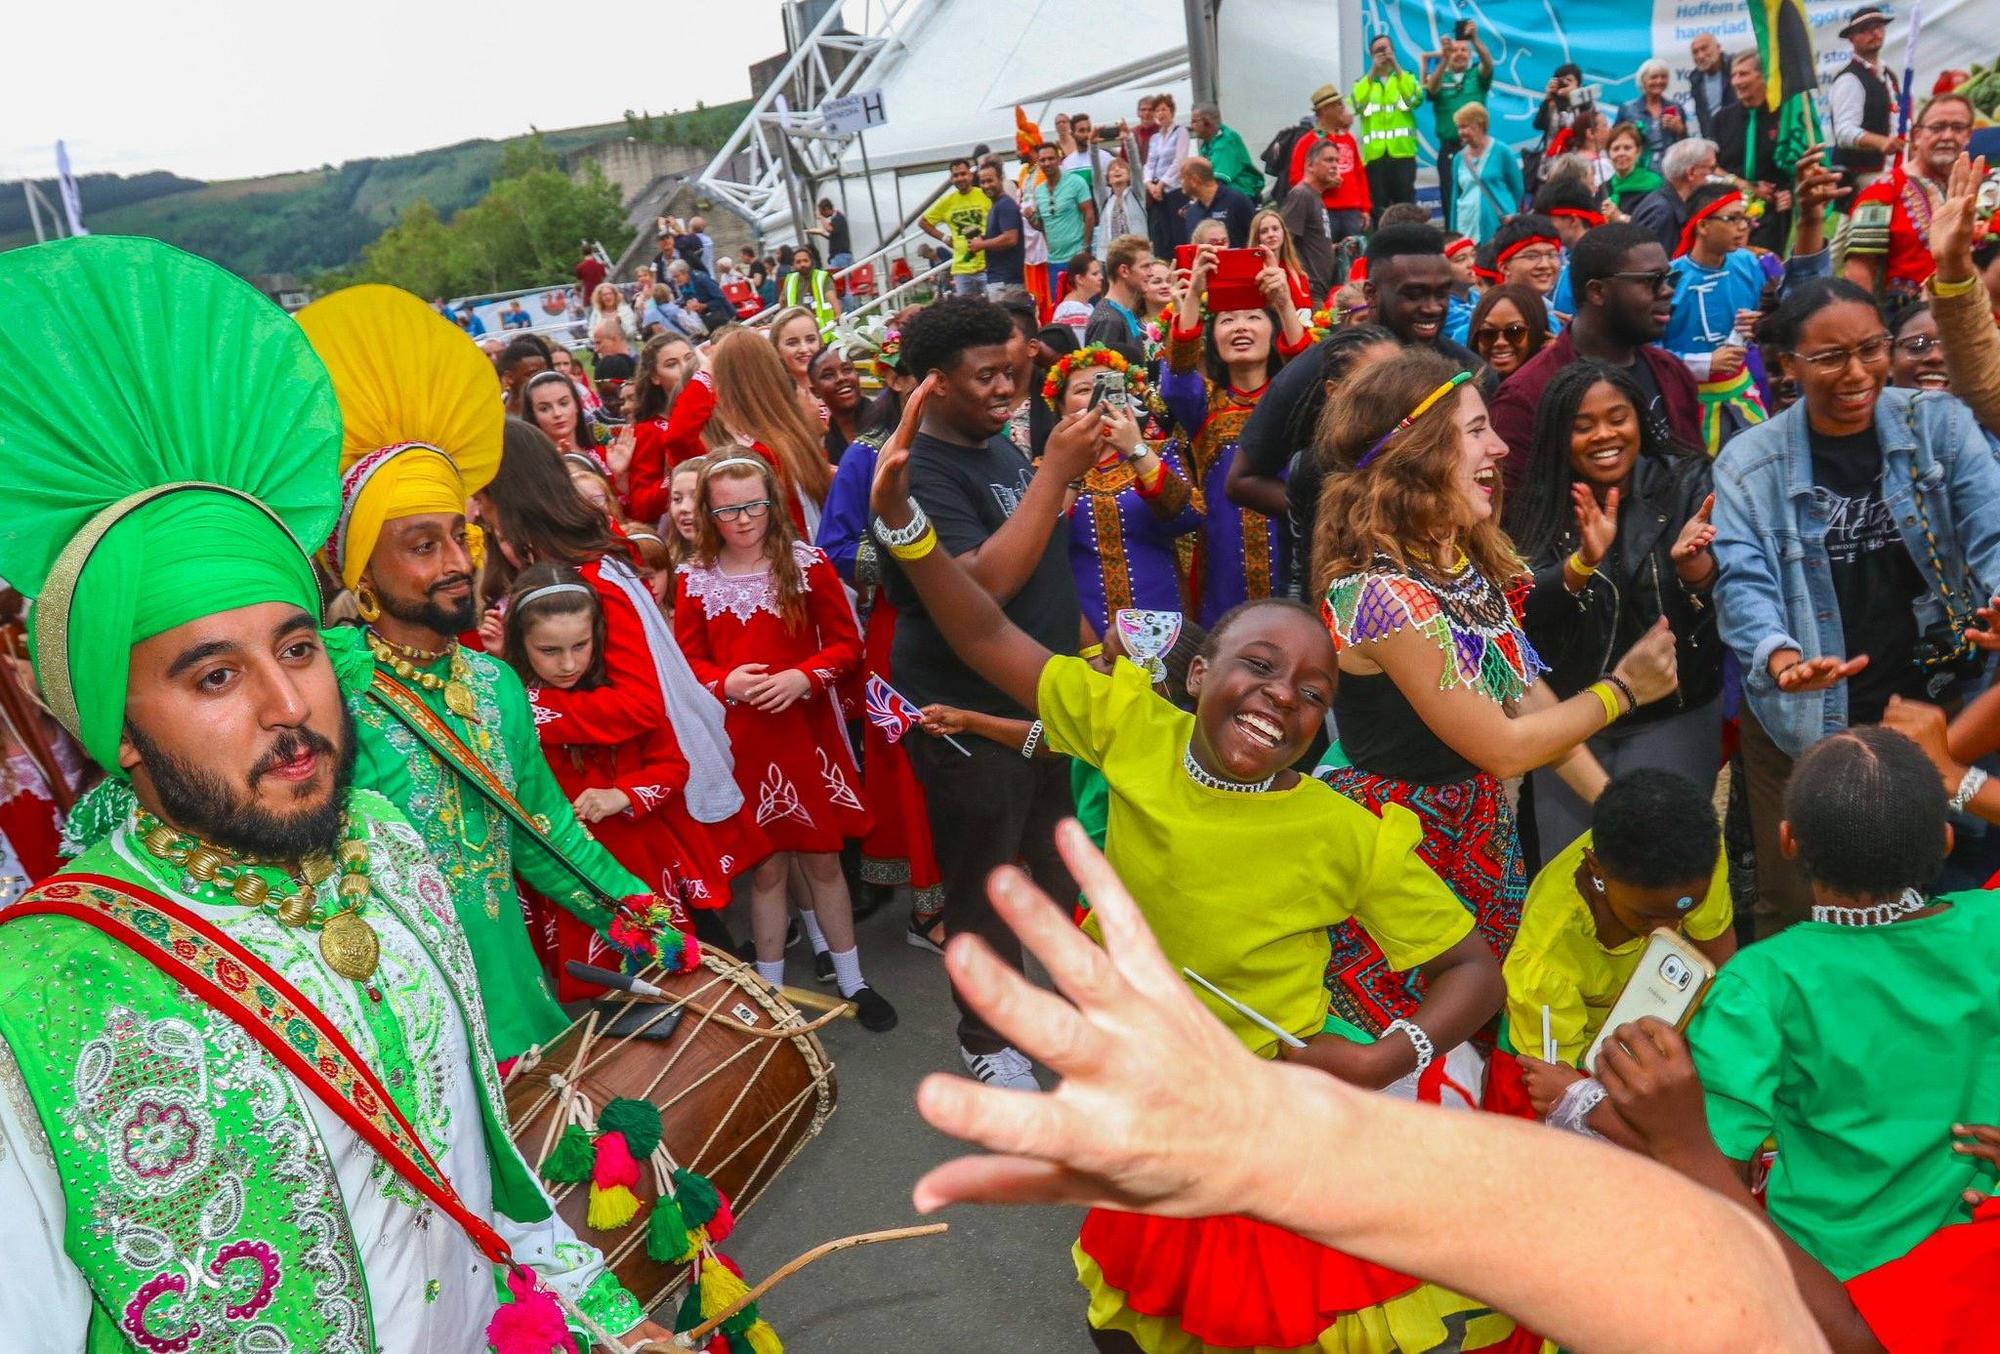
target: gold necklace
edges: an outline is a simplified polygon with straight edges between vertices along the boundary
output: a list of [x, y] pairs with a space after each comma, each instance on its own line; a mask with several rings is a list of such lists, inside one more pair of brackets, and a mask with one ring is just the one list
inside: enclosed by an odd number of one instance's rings
[[[141, 808], [136, 815], [137, 838], [150, 855], [183, 871], [186, 891], [218, 901], [217, 893], [251, 910], [268, 907], [285, 928], [319, 930], [319, 951], [331, 970], [356, 982], [372, 978], [379, 964], [380, 941], [372, 925], [360, 915], [370, 892], [365, 824], [344, 818], [338, 868], [332, 855], [321, 850], [301, 859], [296, 873], [256, 860], [174, 829]], [[318, 887], [334, 874], [337, 867], [342, 875], [336, 890], [342, 905], [330, 915], [320, 919], [315, 897]], [[281, 890], [272, 885], [271, 875], [290, 886]]]
[[[467, 721], [476, 720], [476, 707], [470, 683], [470, 669], [461, 646], [453, 645], [448, 650], [431, 653], [393, 644], [370, 629], [363, 633], [375, 661], [390, 669], [398, 678], [429, 691], [442, 691], [445, 704], [451, 713]], [[417, 663], [433, 663], [448, 653], [450, 658], [448, 675], [443, 677], [422, 670]]]

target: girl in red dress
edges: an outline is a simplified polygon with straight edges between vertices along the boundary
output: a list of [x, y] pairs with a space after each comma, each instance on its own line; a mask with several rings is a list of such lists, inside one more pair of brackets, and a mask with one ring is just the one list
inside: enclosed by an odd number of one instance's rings
[[862, 662], [862, 642], [838, 576], [822, 552], [800, 541], [782, 505], [782, 488], [768, 463], [757, 457], [713, 456], [700, 476], [697, 553], [678, 569], [673, 613], [677, 640], [698, 680], [725, 703], [736, 777], [755, 822], [775, 849], [752, 874], [752, 926], [759, 973], [775, 986], [783, 980], [788, 870], [796, 860], [812, 897], [809, 919], [826, 937], [838, 985], [865, 1027], [881, 1031], [895, 1025], [895, 1010], [862, 978], [848, 892], [838, 856], [845, 838], [865, 835], [871, 819], [856, 790], [862, 783], [844, 728], [835, 687]]
[[834, 474], [823, 448], [824, 425], [802, 412], [793, 396], [797, 386], [777, 350], [761, 333], [740, 329], [719, 339], [708, 361], [715, 381], [716, 409], [705, 439], [724, 456], [754, 454], [771, 464], [785, 493], [781, 500], [801, 539], [813, 539]]
[[[606, 849], [649, 889], [694, 909], [721, 909], [730, 899], [729, 873], [707, 829], [689, 814], [683, 799], [690, 768], [665, 726], [618, 744], [556, 743], [539, 717], [545, 690], [593, 689], [605, 684], [605, 617], [595, 590], [572, 568], [547, 564], [528, 567], [517, 576], [506, 614], [504, 657], [524, 681], [551, 769], [584, 824]], [[552, 909], [559, 999], [572, 1000], [598, 991], [569, 977], [563, 963], [572, 959], [615, 969], [597, 934], [559, 909]]]

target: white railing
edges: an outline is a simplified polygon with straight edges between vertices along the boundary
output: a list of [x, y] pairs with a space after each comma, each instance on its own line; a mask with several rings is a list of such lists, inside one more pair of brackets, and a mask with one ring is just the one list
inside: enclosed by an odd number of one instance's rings
[[[867, 0], [861, 34], [832, 32], [842, 22], [845, 6], [833, 4], [809, 32], [699, 178], [700, 187], [752, 223], [764, 235], [783, 227], [803, 228], [795, 213], [810, 219], [812, 203], [794, 203], [792, 192], [809, 193], [811, 183], [838, 172], [842, 156], [854, 137], [826, 130], [818, 110], [825, 101], [879, 82], [884, 62], [902, 51], [901, 36], [925, 7], [924, 0]], [[747, 155], [747, 168], [733, 178], [729, 162], [740, 153]], [[845, 53], [846, 63], [833, 70], [827, 57]]]

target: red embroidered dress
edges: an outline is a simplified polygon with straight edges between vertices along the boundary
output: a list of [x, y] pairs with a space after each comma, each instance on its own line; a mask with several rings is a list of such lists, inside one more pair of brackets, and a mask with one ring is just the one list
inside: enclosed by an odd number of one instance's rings
[[[793, 562], [805, 574], [807, 616], [803, 625], [790, 628], [779, 613], [775, 588], [768, 571], [739, 575], [690, 562], [678, 567], [673, 612], [676, 636], [699, 681], [725, 702], [737, 782], [745, 795], [745, 811], [777, 851], [838, 852], [845, 838], [865, 836], [871, 818], [857, 791], [862, 782], [846, 734], [835, 691], [842, 678], [860, 668], [863, 653], [861, 637], [833, 566], [817, 548], [796, 544]], [[812, 687], [806, 696], [775, 715], [725, 698], [722, 689], [729, 672], [749, 663], [762, 663], [773, 673], [792, 669], [806, 675]]]

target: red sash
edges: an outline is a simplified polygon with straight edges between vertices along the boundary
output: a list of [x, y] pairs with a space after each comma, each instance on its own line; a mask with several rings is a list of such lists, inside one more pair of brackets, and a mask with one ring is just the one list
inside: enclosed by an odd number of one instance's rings
[[456, 1222], [486, 1259], [511, 1271], [521, 1268], [490, 1222], [470, 1212], [375, 1074], [326, 1015], [299, 994], [287, 980], [213, 924], [170, 899], [132, 883], [96, 874], [70, 874], [55, 878], [0, 915], [0, 925], [30, 916], [63, 916], [89, 925], [150, 963], [242, 1029], [348, 1126], [416, 1191]]

